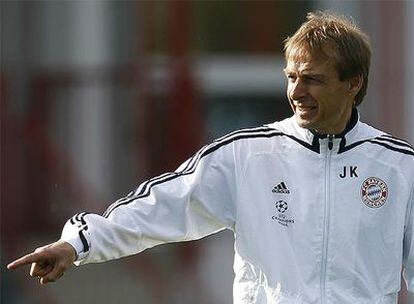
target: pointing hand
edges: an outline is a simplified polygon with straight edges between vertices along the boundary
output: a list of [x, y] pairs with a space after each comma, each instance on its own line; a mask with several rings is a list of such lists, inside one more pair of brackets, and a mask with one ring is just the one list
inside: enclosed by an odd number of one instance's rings
[[72, 266], [76, 258], [76, 251], [69, 243], [60, 240], [53, 243], [36, 249], [33, 253], [28, 254], [14, 261], [7, 266], [8, 269], [12, 270], [25, 265], [31, 264], [30, 276], [39, 278], [40, 284], [44, 285], [50, 282], [53, 282], [62, 277], [65, 271]]

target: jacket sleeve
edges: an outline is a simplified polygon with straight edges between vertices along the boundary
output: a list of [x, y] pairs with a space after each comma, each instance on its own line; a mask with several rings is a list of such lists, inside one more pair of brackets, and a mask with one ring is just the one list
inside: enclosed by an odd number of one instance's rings
[[411, 190], [411, 194], [409, 203], [409, 207], [407, 213], [407, 218], [404, 238], [404, 242], [403, 247], [404, 245], [403, 258], [403, 275], [407, 285], [407, 289], [412, 293], [414, 293], [414, 209], [414, 184]]
[[194, 240], [225, 229], [233, 229], [235, 218], [235, 184], [234, 161], [232, 143], [224, 146], [214, 141], [213, 144], [206, 146], [179, 167], [176, 171], [159, 176], [143, 183], [126, 197], [120, 199], [111, 205], [102, 216], [96, 214], [80, 213], [68, 220], [63, 229], [61, 238], [74, 246], [78, 253], [77, 265], [101, 262], [138, 253], [146, 249], [163, 243]]

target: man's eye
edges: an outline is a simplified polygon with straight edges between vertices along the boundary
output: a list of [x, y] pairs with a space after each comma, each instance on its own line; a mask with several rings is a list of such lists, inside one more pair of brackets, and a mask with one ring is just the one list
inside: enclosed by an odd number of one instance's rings
[[289, 82], [295, 82], [296, 80], [296, 76], [292, 75], [287, 75], [287, 78]]
[[304, 81], [310, 83], [321, 83], [321, 80], [317, 78], [311, 77], [304, 77]]

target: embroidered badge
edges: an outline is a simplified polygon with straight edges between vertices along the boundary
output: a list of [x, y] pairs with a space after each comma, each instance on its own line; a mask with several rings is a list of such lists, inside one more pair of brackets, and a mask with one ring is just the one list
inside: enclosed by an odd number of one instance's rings
[[279, 224], [283, 226], [288, 227], [294, 224], [295, 220], [291, 217], [289, 215], [288, 209], [288, 204], [285, 200], [280, 200], [275, 203], [275, 207], [277, 212], [278, 213], [272, 216], [272, 220], [276, 221]]
[[276, 202], [275, 206], [278, 212], [281, 213], [285, 213], [288, 208], [288, 204], [285, 201], [281, 200], [277, 202]]
[[366, 179], [363, 183], [361, 187], [361, 198], [365, 205], [371, 208], [378, 208], [382, 207], [385, 203], [387, 199], [388, 195], [388, 188], [386, 183], [382, 180], [375, 177], [371, 177]]

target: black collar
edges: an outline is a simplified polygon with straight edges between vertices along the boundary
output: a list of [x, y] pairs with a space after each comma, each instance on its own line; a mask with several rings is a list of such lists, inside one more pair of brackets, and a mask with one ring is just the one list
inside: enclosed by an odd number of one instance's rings
[[[346, 127], [342, 132], [338, 134], [334, 134], [335, 136], [335, 138], [344, 138], [347, 133], [354, 128], [358, 121], [359, 113], [358, 115], [358, 110], [355, 108], [352, 109], [351, 117]], [[327, 137], [329, 135], [325, 134], [320, 134], [318, 133], [314, 130], [310, 130], [314, 136], [314, 140], [317, 139], [322, 139]]]

